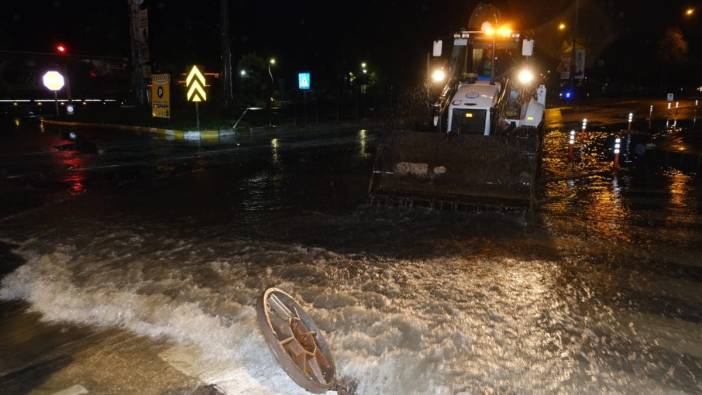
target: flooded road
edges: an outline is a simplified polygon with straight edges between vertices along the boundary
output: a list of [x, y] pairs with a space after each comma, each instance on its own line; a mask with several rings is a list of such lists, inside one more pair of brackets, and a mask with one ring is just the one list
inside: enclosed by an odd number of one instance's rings
[[[19, 322], [0, 342], [1, 354], [0, 387], [47, 393], [77, 385], [91, 393], [190, 393], [203, 390], [225, 393], [302, 393], [275, 363], [255, 325], [254, 299], [267, 287], [277, 286], [299, 299], [324, 332], [336, 358], [339, 376], [356, 385], [359, 394], [459, 393], [702, 393], [702, 228], [700, 178], [696, 171], [643, 161], [613, 173], [607, 148], [619, 126], [603, 117], [595, 129], [579, 137], [577, 160], [567, 163], [567, 132], [582, 117], [597, 119], [597, 109], [584, 112], [550, 110], [544, 162], [544, 200], [533, 224], [496, 213], [461, 214], [367, 208], [364, 203], [378, 130], [348, 130], [253, 137], [210, 146], [142, 138], [118, 138], [93, 131], [75, 131], [98, 145], [94, 152], [45, 153], [34, 165], [4, 151], [1, 161], [5, 176], [29, 182], [5, 181], [2, 198], [15, 203], [0, 224], [4, 268], [9, 271], [0, 288], [5, 322]], [[37, 370], [36, 343], [17, 340], [46, 326], [58, 327], [67, 344], [85, 338], [99, 339], [58, 353], [70, 358]], [[51, 162], [61, 155], [82, 165]]]

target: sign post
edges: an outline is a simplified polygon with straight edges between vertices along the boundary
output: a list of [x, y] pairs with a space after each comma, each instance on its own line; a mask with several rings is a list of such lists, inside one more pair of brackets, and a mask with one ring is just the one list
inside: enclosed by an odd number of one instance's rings
[[152, 80], [151, 90], [152, 116], [155, 118], [161, 118], [170, 119], [171, 116], [170, 111], [170, 74], [152, 74], [151, 78]]
[[305, 117], [305, 125], [309, 124], [308, 123], [308, 118], [307, 97], [307, 93], [311, 88], [311, 74], [308, 72], [299, 72], [298, 75], [298, 86], [299, 90], [303, 92], [303, 101]]
[[207, 96], [205, 91], [206, 81], [204, 76], [196, 66], [193, 66], [187, 76], [186, 80], [187, 100], [195, 103], [196, 117], [196, 122], [197, 130], [200, 130], [199, 113], [199, 103], [207, 101]]

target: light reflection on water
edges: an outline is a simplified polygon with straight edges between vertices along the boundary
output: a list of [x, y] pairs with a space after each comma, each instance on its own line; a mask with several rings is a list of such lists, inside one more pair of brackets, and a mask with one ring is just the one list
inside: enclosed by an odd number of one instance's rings
[[365, 129], [361, 129], [358, 134], [359, 142], [359, 158], [362, 159], [367, 159], [370, 155], [368, 151], [368, 131]]
[[75, 197], [86, 192], [86, 188], [85, 184], [86, 180], [86, 173], [83, 167], [85, 162], [83, 157], [72, 152], [66, 152], [61, 158], [62, 163], [67, 170], [61, 181], [68, 185], [68, 191], [70, 196]]
[[279, 151], [280, 145], [278, 138], [273, 138], [271, 141], [272, 161], [277, 166], [280, 162], [280, 155]]
[[674, 207], [682, 209], [687, 208], [687, 201], [689, 198], [688, 184], [690, 181], [690, 176], [685, 174], [681, 171], [676, 169], [671, 169], [666, 174], [670, 182], [669, 193], [670, 191], [670, 202]]

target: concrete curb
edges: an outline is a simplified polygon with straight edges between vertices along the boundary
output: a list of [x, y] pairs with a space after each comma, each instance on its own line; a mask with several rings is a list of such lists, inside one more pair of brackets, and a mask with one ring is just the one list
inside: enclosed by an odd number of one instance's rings
[[148, 133], [163, 136], [167, 139], [180, 140], [209, 140], [227, 136], [232, 136], [236, 134], [232, 129], [208, 130], [197, 131], [159, 128], [142, 126], [137, 126], [117, 124], [106, 124], [98, 123], [82, 122], [42, 119], [42, 124], [50, 125], [76, 127], [86, 127], [114, 129], [129, 131], [139, 133]]

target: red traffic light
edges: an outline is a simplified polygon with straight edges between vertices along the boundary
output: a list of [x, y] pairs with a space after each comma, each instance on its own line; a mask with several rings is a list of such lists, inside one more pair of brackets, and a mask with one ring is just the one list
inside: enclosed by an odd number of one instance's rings
[[67, 46], [65, 44], [61, 43], [60, 43], [55, 46], [55, 48], [56, 52], [60, 55], [63, 55], [67, 54], [68, 50]]

